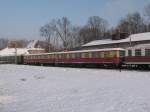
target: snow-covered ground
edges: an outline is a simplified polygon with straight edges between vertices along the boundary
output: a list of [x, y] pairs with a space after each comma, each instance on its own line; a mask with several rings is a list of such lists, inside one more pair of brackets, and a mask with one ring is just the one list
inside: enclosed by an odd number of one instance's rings
[[48, 67], [29, 66], [18, 65], [0, 65], [0, 112], [150, 112], [150, 72], [130, 71], [124, 71], [120, 72], [116, 70], [91, 69], [66, 68]]

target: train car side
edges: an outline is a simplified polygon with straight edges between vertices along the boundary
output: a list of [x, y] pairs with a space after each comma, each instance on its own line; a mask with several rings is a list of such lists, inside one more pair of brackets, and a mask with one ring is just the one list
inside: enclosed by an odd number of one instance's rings
[[14, 56], [1, 56], [0, 59], [0, 63], [3, 64], [15, 64], [13, 63], [19, 64], [23, 64], [24, 58], [25, 57], [21, 55], [16, 57]]
[[103, 65], [116, 66], [120, 64], [122, 60], [121, 52], [124, 52], [124, 50], [120, 49], [100, 49], [98, 50], [88, 50], [74, 51], [62, 52], [50, 53], [44, 54], [26, 55], [24, 58], [24, 63], [27, 64], [37, 64], [54, 65], [81, 65], [86, 66], [95, 65], [99, 65], [97, 66]]
[[135, 48], [137, 47], [133, 48], [135, 47], [126, 49], [126, 56], [125, 61], [127, 66], [139, 68], [137, 69], [150, 69], [150, 49], [146, 48], [148, 47]]

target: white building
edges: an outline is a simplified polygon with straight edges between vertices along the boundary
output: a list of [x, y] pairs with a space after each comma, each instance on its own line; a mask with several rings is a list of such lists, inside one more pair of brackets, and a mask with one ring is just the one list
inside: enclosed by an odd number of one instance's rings
[[106, 48], [118, 48], [116, 47], [126, 48], [128, 47], [137, 45], [142, 44], [150, 44], [150, 32], [146, 32], [148, 33], [142, 33], [130, 35], [128, 38], [119, 40], [113, 40], [109, 39], [101, 40], [96, 40], [88, 43], [82, 46], [82, 49], [91, 49]]

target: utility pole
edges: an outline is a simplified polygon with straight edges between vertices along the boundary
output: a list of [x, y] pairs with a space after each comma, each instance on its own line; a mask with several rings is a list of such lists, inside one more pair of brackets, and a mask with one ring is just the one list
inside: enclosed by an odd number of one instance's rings
[[129, 24], [128, 26], [129, 35], [130, 41], [130, 48], [132, 46], [131, 33], [131, 29]]
[[17, 64], [17, 46], [15, 42], [15, 64]]

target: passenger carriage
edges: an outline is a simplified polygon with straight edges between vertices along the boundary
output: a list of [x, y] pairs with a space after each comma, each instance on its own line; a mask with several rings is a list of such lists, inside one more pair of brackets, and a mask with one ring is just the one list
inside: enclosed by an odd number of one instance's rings
[[135, 47], [130, 47], [126, 49], [126, 55], [125, 62], [127, 65], [131, 65], [134, 66], [132, 65], [142, 68], [146, 68], [144, 67], [150, 68], [150, 44], [140, 44], [142, 45], [133, 46]]
[[27, 64], [44, 64], [51, 65], [49, 64], [62, 65], [111, 65], [118, 66], [118, 65], [123, 63], [125, 54], [125, 50], [120, 48], [111, 48], [107, 49], [103, 49], [87, 50], [70, 51], [62, 52], [56, 52], [52, 53], [36, 54], [32, 55], [32, 54], [24, 56], [24, 63]]

